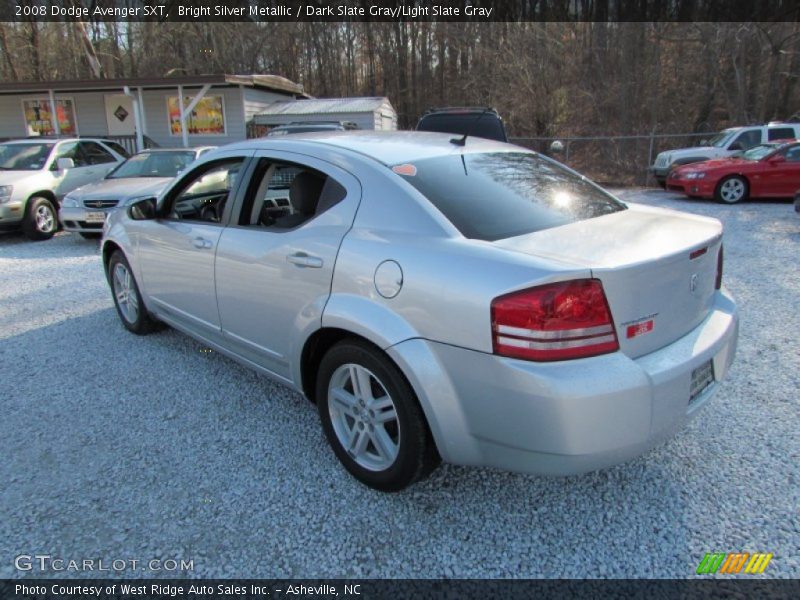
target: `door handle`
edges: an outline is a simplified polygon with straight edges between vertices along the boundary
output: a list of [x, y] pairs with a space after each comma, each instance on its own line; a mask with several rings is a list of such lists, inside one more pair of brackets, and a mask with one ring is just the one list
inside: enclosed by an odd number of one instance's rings
[[319, 268], [323, 267], [323, 261], [320, 257], [310, 256], [304, 252], [299, 252], [287, 256], [287, 262], [294, 264], [300, 267]]
[[193, 244], [196, 248], [201, 249], [208, 249], [212, 247], [212, 242], [202, 237], [199, 236], [193, 239]]

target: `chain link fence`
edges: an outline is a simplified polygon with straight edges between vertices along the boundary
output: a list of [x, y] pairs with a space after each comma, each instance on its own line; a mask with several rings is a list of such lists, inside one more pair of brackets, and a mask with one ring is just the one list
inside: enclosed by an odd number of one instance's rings
[[[601, 184], [617, 186], [639, 185], [644, 186], [657, 184], [648, 169], [660, 151], [699, 145], [702, 139], [711, 138], [715, 133], [688, 133], [686, 134], [654, 134], [615, 136], [565, 137], [510, 137], [512, 143], [532, 149], [554, 158]], [[554, 151], [550, 146], [557, 141], [562, 143], [563, 149], [559, 152]]]

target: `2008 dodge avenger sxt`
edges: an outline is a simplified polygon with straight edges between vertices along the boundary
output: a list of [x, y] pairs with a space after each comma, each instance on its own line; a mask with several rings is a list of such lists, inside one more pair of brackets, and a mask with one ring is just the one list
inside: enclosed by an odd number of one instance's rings
[[463, 465], [484, 465], [531, 473], [572, 474], [601, 468], [639, 455], [680, 428], [709, 399], [733, 360], [739, 327], [735, 303], [722, 285], [722, 226], [717, 220], [621, 202], [573, 171], [542, 155], [513, 145], [435, 133], [355, 132], [307, 134], [243, 142], [210, 152], [155, 199], [145, 199], [108, 217], [102, 254], [118, 312], [125, 327], [140, 335], [165, 322], [248, 366], [300, 391], [317, 405], [326, 437], [343, 466], [364, 484], [386, 491], [399, 490], [425, 476], [442, 460]]

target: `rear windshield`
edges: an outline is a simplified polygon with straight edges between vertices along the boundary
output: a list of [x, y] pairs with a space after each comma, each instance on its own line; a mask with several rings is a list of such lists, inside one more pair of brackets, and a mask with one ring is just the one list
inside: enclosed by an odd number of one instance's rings
[[421, 117], [416, 130], [423, 131], [438, 132], [458, 134], [484, 138], [506, 142], [507, 138], [502, 122], [498, 117], [491, 113], [485, 113], [481, 118], [481, 113], [469, 113], [465, 114], [433, 114]]
[[494, 152], [488, 153], [461, 154], [432, 158], [395, 166], [394, 170], [419, 191], [467, 238], [492, 241], [530, 233], [623, 210], [627, 207], [594, 184], [551, 161], [531, 153]]

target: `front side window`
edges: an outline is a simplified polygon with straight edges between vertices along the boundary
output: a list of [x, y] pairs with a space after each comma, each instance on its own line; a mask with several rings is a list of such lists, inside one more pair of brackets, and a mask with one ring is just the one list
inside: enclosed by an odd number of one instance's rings
[[397, 166], [392, 168], [420, 192], [467, 238], [492, 241], [530, 233], [623, 210], [627, 207], [594, 184], [552, 161], [531, 153], [503, 152], [460, 154], [425, 159]]
[[789, 162], [800, 162], [800, 145], [793, 145], [786, 150], [785, 153], [786, 160]]
[[52, 168], [57, 170], [57, 160], [63, 158], [72, 158], [75, 167], [84, 167], [89, 165], [85, 158], [78, 143], [79, 142], [68, 142], [59, 145], [56, 154], [56, 159], [53, 163]]
[[205, 166], [188, 179], [171, 197], [171, 201], [166, 208], [166, 218], [170, 220], [183, 220], [216, 223], [221, 222], [225, 207], [230, 194], [234, 188], [244, 159], [238, 158], [214, 163], [210, 166]]
[[123, 163], [108, 176], [109, 179], [148, 177], [174, 177], [194, 160], [195, 156], [193, 150], [184, 152], [147, 152], [135, 155]]
[[55, 144], [49, 143], [33, 143], [29, 144], [0, 144], [0, 170], [38, 170], [43, 168], [52, 149]]
[[735, 138], [733, 144], [737, 143], [741, 145], [742, 149], [746, 150], [761, 143], [761, 130], [757, 129], [752, 129], [743, 132]]

